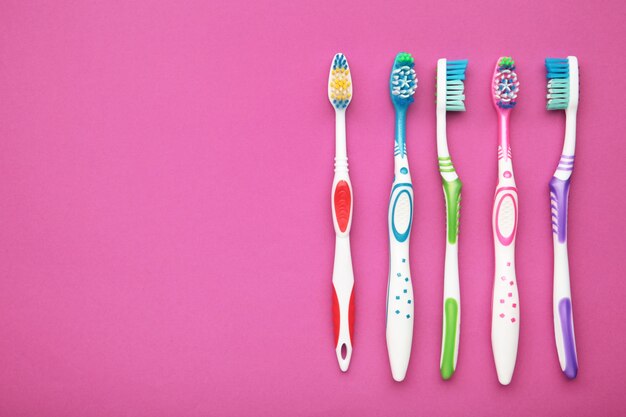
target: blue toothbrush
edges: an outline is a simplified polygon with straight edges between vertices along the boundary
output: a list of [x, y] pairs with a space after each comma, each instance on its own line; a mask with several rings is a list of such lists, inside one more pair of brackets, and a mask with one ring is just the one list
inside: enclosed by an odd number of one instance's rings
[[414, 312], [413, 295], [409, 263], [409, 243], [413, 212], [413, 192], [406, 151], [406, 114], [409, 106], [414, 100], [413, 96], [417, 86], [413, 57], [407, 53], [399, 53], [395, 59], [391, 73], [390, 84], [391, 99], [395, 108], [394, 180], [392, 186], [388, 216], [390, 251], [390, 266], [388, 280], [386, 323], [386, 340], [392, 375], [394, 380], [401, 381], [405, 378], [410, 358], [413, 333]]

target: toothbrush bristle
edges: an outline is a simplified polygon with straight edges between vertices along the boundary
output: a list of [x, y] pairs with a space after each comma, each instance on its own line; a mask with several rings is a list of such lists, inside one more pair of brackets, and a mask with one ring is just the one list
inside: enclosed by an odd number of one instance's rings
[[329, 99], [332, 105], [338, 110], [345, 109], [350, 103], [352, 96], [352, 82], [349, 68], [345, 54], [337, 53], [334, 58], [331, 66], [329, 78], [328, 93]]
[[466, 109], [464, 103], [465, 98], [464, 91], [464, 84], [465, 76], [468, 60], [464, 60], [446, 61], [446, 111], [465, 111]]
[[511, 109], [515, 106], [519, 89], [519, 84], [515, 70], [515, 65], [513, 59], [510, 57], [503, 57], [499, 59], [495, 71], [493, 85], [493, 95], [494, 103], [499, 107], [503, 109]]
[[547, 97], [547, 110], [562, 110], [567, 109], [569, 103], [570, 89], [570, 79], [569, 60], [566, 58], [546, 58], [545, 62], [546, 70], [546, 76], [548, 80], [547, 87], [548, 92]]
[[391, 74], [390, 85], [390, 89], [392, 101], [397, 105], [403, 105], [407, 106], [413, 102], [414, 100], [413, 96], [416, 90], [417, 84], [417, 79], [414, 67], [414, 58], [408, 53], [401, 52], [396, 56]]

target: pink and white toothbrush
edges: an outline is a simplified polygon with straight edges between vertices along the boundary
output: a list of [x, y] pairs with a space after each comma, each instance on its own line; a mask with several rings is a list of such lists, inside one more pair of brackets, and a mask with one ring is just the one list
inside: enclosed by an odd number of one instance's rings
[[515, 242], [518, 220], [518, 203], [517, 190], [513, 173], [509, 135], [509, 120], [510, 114], [516, 103], [519, 87], [514, 62], [510, 57], [500, 57], [496, 65], [492, 81], [492, 99], [498, 118], [499, 145], [498, 150], [498, 181], [494, 198], [492, 222], [495, 257], [495, 270], [492, 305], [492, 319], [491, 342], [498, 379], [502, 385], [507, 385], [511, 382], [516, 362], [519, 334], [519, 297], [515, 269]]
[[333, 287], [333, 316], [335, 340], [335, 349], [340, 368], [345, 373], [348, 369], [352, 353], [352, 349], [354, 314], [354, 277], [351, 257], [350, 242], [349, 236], [352, 218], [352, 189], [348, 171], [346, 140], [346, 125], [345, 121], [346, 109], [352, 99], [352, 84], [349, 66], [344, 55], [339, 53], [334, 56], [329, 75], [328, 97], [335, 110], [336, 129], [335, 173], [332, 187], [331, 202], [333, 221], [336, 236], [334, 265], [332, 281]]

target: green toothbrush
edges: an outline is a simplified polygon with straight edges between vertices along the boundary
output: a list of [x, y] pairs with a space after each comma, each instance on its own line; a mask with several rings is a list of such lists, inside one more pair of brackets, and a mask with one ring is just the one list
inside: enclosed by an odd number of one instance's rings
[[445, 380], [450, 379], [456, 368], [459, 344], [460, 322], [460, 293], [458, 259], [458, 233], [461, 192], [462, 184], [454, 168], [448, 151], [446, 129], [446, 111], [465, 111], [464, 98], [464, 83], [467, 60], [448, 61], [444, 58], [438, 60], [437, 71], [437, 144], [438, 162], [446, 204], [447, 231], [444, 276], [443, 319], [442, 342], [440, 365], [441, 376]]

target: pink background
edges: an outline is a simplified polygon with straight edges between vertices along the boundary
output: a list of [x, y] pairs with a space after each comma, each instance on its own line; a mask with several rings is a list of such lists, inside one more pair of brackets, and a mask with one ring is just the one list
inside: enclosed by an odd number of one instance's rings
[[[626, 382], [624, 188], [624, 79], [626, 36], [624, 2], [488, 1], [294, 1], [258, 2], [235, 0], [219, 2], [1, 2], [0, 20], [0, 416], [406, 416], [410, 415], [541, 416], [624, 416]], [[497, 383], [490, 346], [490, 301], [493, 262], [490, 217], [496, 174], [496, 118], [489, 99], [490, 75], [497, 56], [510, 53], [517, 60], [522, 92], [512, 118], [512, 144], [520, 201], [518, 265], [522, 317], [518, 364], [511, 387]], [[387, 82], [393, 58], [401, 49], [414, 53], [419, 86], [408, 120], [408, 153], [415, 185], [416, 204], [411, 253], [416, 312], [415, 337], [408, 377], [401, 385], [391, 380], [385, 345], [384, 316], [388, 264], [386, 214], [392, 174], [393, 114]], [[570, 202], [571, 267], [580, 370], [577, 381], [566, 380], [558, 368], [551, 313], [552, 258], [548, 182], [561, 154], [564, 114], [545, 111], [544, 57], [570, 54], [580, 58], [581, 84], [577, 160]], [[462, 333], [458, 370], [451, 382], [439, 378], [444, 227], [444, 202], [436, 166], [434, 88], [435, 66], [438, 57], [469, 58], [466, 112], [449, 117], [450, 149], [464, 186], [460, 247], [462, 298]], [[334, 148], [333, 112], [326, 95], [327, 73], [334, 52], [344, 51], [353, 70], [354, 99], [348, 110], [348, 144], [355, 201], [352, 241], [357, 293], [355, 349], [349, 373], [340, 373], [333, 351], [330, 284], [334, 241], [329, 202]]]

